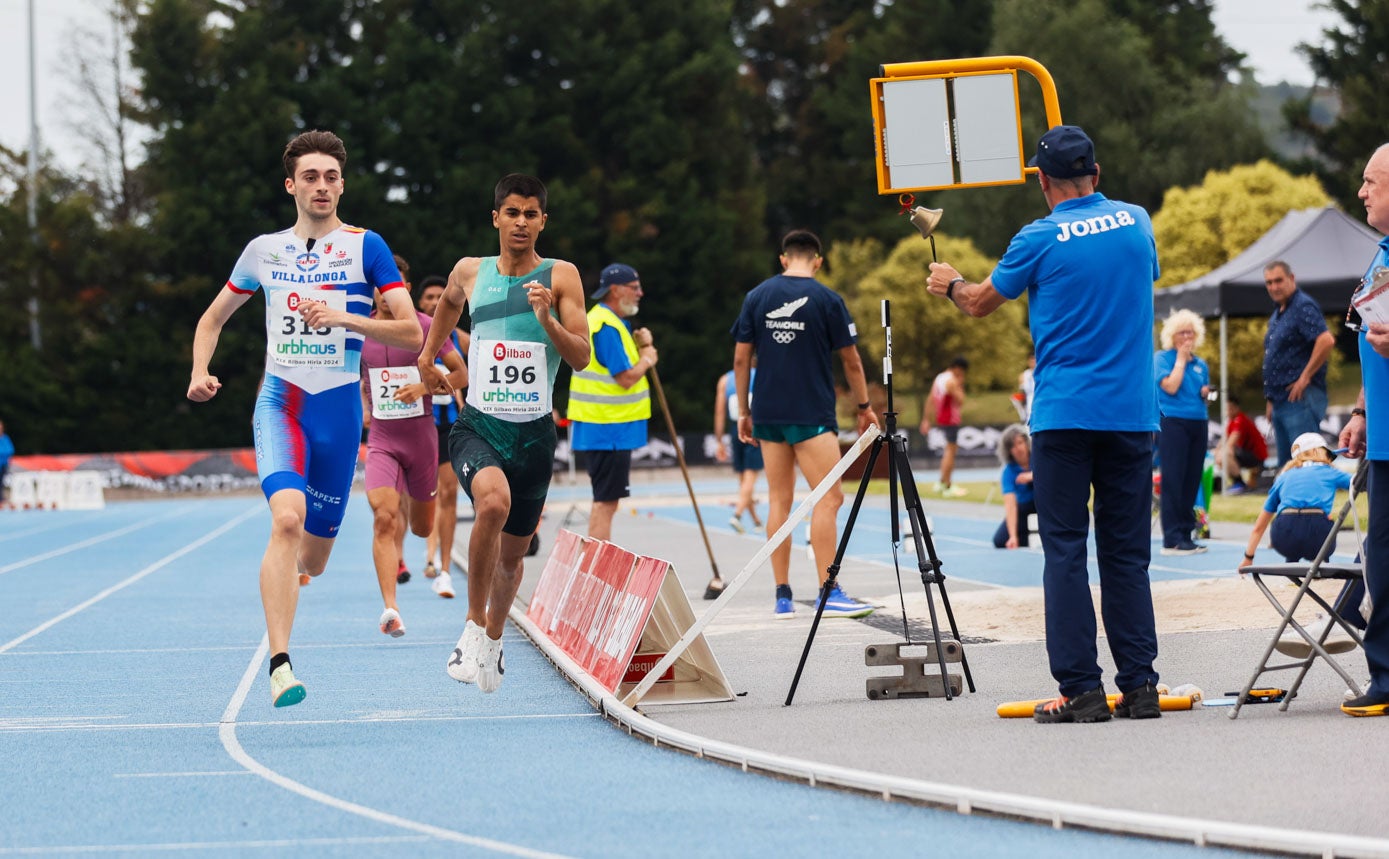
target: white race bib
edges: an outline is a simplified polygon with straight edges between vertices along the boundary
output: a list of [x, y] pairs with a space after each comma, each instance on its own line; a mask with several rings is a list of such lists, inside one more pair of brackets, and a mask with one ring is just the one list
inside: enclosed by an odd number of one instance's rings
[[420, 383], [419, 367], [413, 366], [375, 368], [367, 372], [372, 391], [372, 420], [392, 420], [423, 416], [426, 412], [425, 401], [428, 397], [422, 397], [410, 403], [401, 402], [394, 398], [396, 392], [403, 386]]
[[310, 300], [323, 302], [332, 309], [345, 312], [347, 308], [347, 294], [345, 290], [330, 290], [310, 288], [267, 289], [267, 299], [271, 308], [267, 322], [268, 348], [271, 360], [280, 365], [288, 367], [345, 367], [346, 343], [346, 329], [338, 327], [312, 328], [297, 312], [301, 301]]
[[479, 387], [478, 408], [485, 413], [496, 415], [504, 414], [541, 416], [550, 414], [552, 410], [546, 350], [543, 343], [528, 341], [511, 340], [507, 341], [481, 341], [476, 353], [481, 364], [478, 370]]

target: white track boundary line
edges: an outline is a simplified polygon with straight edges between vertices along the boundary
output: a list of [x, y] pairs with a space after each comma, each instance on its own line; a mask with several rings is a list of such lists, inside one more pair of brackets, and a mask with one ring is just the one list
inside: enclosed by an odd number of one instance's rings
[[556, 645], [529, 619], [518, 602], [511, 607], [510, 620], [609, 718], [633, 735], [695, 755], [807, 783], [811, 786], [833, 786], [882, 798], [922, 802], [966, 815], [976, 813], [1007, 818], [1021, 818], [1049, 825], [1054, 829], [1079, 828], [1193, 843], [1198, 846], [1220, 845], [1246, 849], [1276, 850], [1315, 856], [1389, 856], [1389, 839], [1326, 832], [1304, 831], [1104, 807], [947, 784], [878, 773], [795, 758], [701, 737], [654, 721], [606, 690]]
[[[100, 592], [89, 599], [41, 624], [28, 632], [0, 646], [0, 654], [7, 652], [25, 641], [38, 635], [66, 619], [75, 615], [98, 602], [140, 580], [181, 557], [215, 539], [262, 510], [257, 506], [241, 514], [195, 541], [168, 555], [122, 581]], [[168, 517], [162, 517], [143, 524], [152, 524]]]
[[[448, 722], [495, 722], [599, 718], [596, 712], [579, 713], [500, 716], [426, 716], [280, 721], [246, 721], [237, 723], [245, 727], [294, 728], [317, 725], [349, 725]], [[16, 733], [95, 732], [123, 732], [165, 730], [203, 730], [220, 726], [221, 722], [130, 723], [98, 724], [79, 722], [43, 724], [7, 724], [0, 719], [0, 734]]]
[[176, 507], [173, 511], [163, 516], [140, 521], [116, 530], [34, 556], [0, 567], [0, 575], [83, 548], [136, 531], [176, 516], [185, 515], [192, 507]]
[[284, 789], [310, 800], [381, 823], [423, 834], [438, 839], [472, 846], [505, 854], [533, 859], [571, 859], [561, 854], [550, 853], [478, 836], [473, 836], [405, 818], [338, 798], [300, 783], [270, 769], [251, 757], [240, 744], [236, 736], [237, 718], [247, 696], [268, 654], [268, 637], [263, 637], [222, 717], [219, 728], [219, 737], [225, 750], [239, 764], [251, 772]]
[[0, 855], [29, 855], [99, 853], [122, 853], [190, 851], [202, 852], [213, 849], [228, 850], [242, 850], [256, 848], [292, 848], [347, 845], [388, 845], [404, 843], [417, 843], [428, 840], [421, 836], [384, 836], [380, 837], [353, 837], [226, 841], [93, 845], [74, 845], [12, 848], [0, 846]]

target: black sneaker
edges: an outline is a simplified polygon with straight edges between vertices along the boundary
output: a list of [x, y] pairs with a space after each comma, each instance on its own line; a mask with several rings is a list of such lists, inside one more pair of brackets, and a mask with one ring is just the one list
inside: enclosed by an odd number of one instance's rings
[[1111, 718], [1111, 713], [1103, 685], [1072, 698], [1062, 696], [1036, 706], [1034, 710], [1034, 721], [1041, 723], [1059, 723], [1064, 722], [1087, 723], [1107, 721]]
[[1113, 715], [1119, 718], [1144, 719], [1160, 718], [1161, 714], [1158, 690], [1151, 684], [1146, 683], [1142, 686], [1122, 693], [1114, 708]]
[[1342, 704], [1340, 708], [1342, 712], [1352, 716], [1381, 716], [1389, 714], [1389, 697], [1379, 694], [1367, 693]]

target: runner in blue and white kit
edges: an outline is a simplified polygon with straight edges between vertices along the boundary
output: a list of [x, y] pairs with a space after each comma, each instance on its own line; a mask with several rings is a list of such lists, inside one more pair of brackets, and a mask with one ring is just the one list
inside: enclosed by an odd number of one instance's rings
[[1114, 681], [1123, 695], [1114, 712], [1124, 718], [1159, 718], [1156, 670], [1157, 643], [1149, 578], [1152, 433], [1159, 428], [1154, 376], [1152, 283], [1160, 274], [1150, 217], [1141, 207], [1107, 199], [1095, 191], [1100, 176], [1091, 140], [1078, 126], [1057, 126], [1041, 136], [1033, 161], [1051, 214], [1026, 226], [1014, 237], [998, 266], [981, 284], [970, 283], [948, 264], [931, 263], [928, 288], [973, 316], [983, 316], [1027, 292], [1032, 336], [1036, 347], [1035, 398], [1030, 418], [1038, 528], [1044, 552], [1044, 590], [1048, 656], [1061, 696], [1037, 707], [1034, 717], [1038, 722], [1096, 722], [1111, 717], [1097, 660], [1096, 625], [1087, 570], [1088, 503], [1093, 486], [1095, 532], [1104, 625], [1117, 669]]
[[[364, 336], [404, 349], [417, 350], [424, 337], [386, 242], [375, 233], [343, 224], [337, 214], [346, 157], [344, 143], [329, 131], [309, 131], [295, 137], [284, 150], [285, 190], [295, 198], [298, 215], [294, 228], [258, 237], [247, 245], [226, 284], [199, 320], [194, 339], [189, 399], [201, 403], [214, 397], [222, 385], [209, 368], [221, 331], [232, 315], [259, 289], [266, 293], [267, 361], [253, 421], [258, 471], [271, 514], [271, 536], [260, 568], [260, 586], [267, 627], [272, 698], [276, 707], [299, 703], [305, 696], [304, 686], [294, 678], [287, 651], [301, 582], [323, 573], [341, 522], [354, 473], [362, 420], [358, 365]], [[395, 317], [391, 320], [369, 319], [374, 288], [380, 288]]]

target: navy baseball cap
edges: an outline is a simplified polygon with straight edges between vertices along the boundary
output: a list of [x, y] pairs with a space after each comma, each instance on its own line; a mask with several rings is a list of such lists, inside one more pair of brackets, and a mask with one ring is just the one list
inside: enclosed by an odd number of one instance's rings
[[1029, 167], [1035, 166], [1048, 176], [1063, 179], [1098, 175], [1098, 170], [1095, 162], [1093, 142], [1079, 126], [1062, 125], [1051, 128], [1039, 138], [1036, 153], [1027, 163]]
[[592, 294], [591, 298], [597, 300], [604, 297], [611, 286], [631, 283], [639, 280], [639, 276], [635, 269], [627, 265], [619, 263], [614, 263], [604, 268], [600, 276], [600, 283], [598, 289]]

